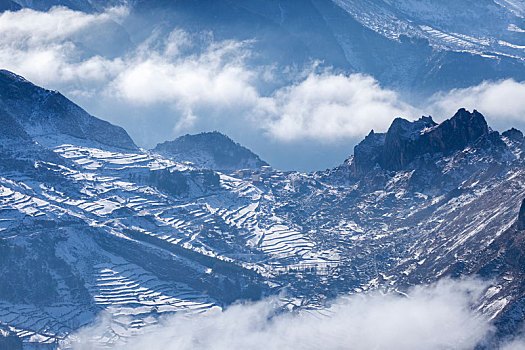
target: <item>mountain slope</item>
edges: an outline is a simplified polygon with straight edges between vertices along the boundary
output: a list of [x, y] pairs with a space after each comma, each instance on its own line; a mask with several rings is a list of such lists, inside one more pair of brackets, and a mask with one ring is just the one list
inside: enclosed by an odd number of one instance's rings
[[[365, 2], [320, 0], [282, 2], [257, 0], [243, 1], [230, 1], [216, 0], [196, 3], [189, 1], [172, 2], [156, 0], [152, 1], [138, 1], [132, 11], [130, 19], [124, 26], [133, 32], [138, 26], [142, 33], [131, 36], [143, 38], [155, 28], [167, 33], [174, 29], [182, 29], [192, 33], [212, 31], [216, 40], [248, 40], [255, 38], [252, 49], [257, 53], [251, 63], [276, 64], [283, 66], [297, 66], [310, 65], [312, 60], [317, 60], [338, 70], [371, 74], [384, 85], [419, 95], [427, 95], [441, 90], [476, 85], [485, 80], [512, 78], [519, 80], [525, 79], [521, 41], [517, 39], [509, 43], [499, 38], [486, 38], [481, 26], [476, 26], [473, 30], [478, 37], [461, 40], [467, 34], [455, 34], [454, 24], [462, 21], [462, 12], [453, 15], [443, 33], [435, 30], [424, 13], [419, 14], [416, 21], [397, 8], [385, 1], [371, 0]], [[503, 9], [507, 17], [491, 17], [499, 28], [512, 22], [519, 23], [519, 17]], [[161, 27], [149, 20], [153, 15], [164, 19]], [[481, 16], [486, 16], [483, 6], [476, 6], [473, 11]], [[439, 7], [437, 17], [452, 13], [444, 7]], [[501, 6], [490, 1], [492, 7], [501, 10]], [[387, 28], [377, 26], [386, 22]], [[461, 8], [469, 8], [464, 3]], [[421, 23], [415, 26], [414, 21]]]
[[0, 0], [0, 13], [6, 11], [16, 11], [21, 9], [22, 7], [17, 3], [13, 1], [9, 0]]
[[399, 1], [381, 0], [367, 0], [359, 2], [344, 0], [334, 0], [338, 5], [352, 14], [364, 25], [390, 38], [396, 38], [402, 35], [408, 35], [426, 38], [432, 45], [454, 50], [489, 51], [493, 50], [512, 55], [524, 56], [518, 46], [523, 45], [523, 36], [519, 34], [522, 23], [524, 4], [519, 1], [514, 2], [486, 0], [478, 1], [465, 0], [459, 1], [443, 1], [437, 2], [422, 0], [403, 0]]
[[24, 129], [26, 133], [39, 142], [51, 146], [56, 145], [57, 141], [62, 143], [66, 137], [82, 140], [88, 143], [100, 144], [126, 150], [137, 150], [137, 147], [126, 132], [121, 128], [92, 116], [70, 101], [58, 92], [46, 90], [34, 85], [23, 78], [5, 70], [0, 70], [0, 102], [2, 106], [2, 112], [14, 118]]
[[[156, 320], [158, 315], [179, 311], [195, 312], [230, 303], [240, 298], [259, 298], [262, 292], [270, 289], [250, 262], [245, 266], [225, 256], [251, 252], [236, 217], [238, 211], [248, 213], [259, 193], [254, 187], [231, 178], [220, 176], [210, 170], [199, 170], [156, 156], [143, 153], [134, 146], [123, 130], [108, 123], [96, 120], [62, 97], [58, 97], [72, 114], [64, 113], [43, 103], [51, 92], [35, 87], [19, 77], [4, 72], [2, 97], [6, 102], [0, 108], [4, 128], [0, 130], [1, 149], [0, 178], [0, 322], [27, 344], [69, 342], [68, 334], [94, 320], [97, 313], [109, 308], [113, 317], [106, 337], [92, 341], [117, 343]], [[225, 201], [229, 202], [230, 210], [218, 212], [199, 200], [206, 196], [215, 208]], [[48, 121], [45, 129], [55, 137], [50, 140], [34, 127]], [[97, 129], [76, 129], [79, 118], [89, 125], [97, 125]], [[114, 141], [108, 146], [98, 135], [110, 135]], [[211, 251], [207, 244], [212, 244], [217, 251]], [[12, 111], [24, 112], [30, 109], [31, 115]], [[24, 95], [19, 92], [30, 91], [31, 95]], [[232, 216], [225, 222], [223, 216]]]

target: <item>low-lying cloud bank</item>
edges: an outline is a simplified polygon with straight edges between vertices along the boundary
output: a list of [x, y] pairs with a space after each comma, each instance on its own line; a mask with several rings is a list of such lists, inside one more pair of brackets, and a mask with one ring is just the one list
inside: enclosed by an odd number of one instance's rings
[[[124, 346], [115, 346], [116, 349], [211, 349], [215, 350], [260, 349], [399, 349], [472, 349], [490, 334], [492, 327], [488, 319], [473, 310], [473, 306], [487, 286], [483, 283], [473, 280], [452, 281], [444, 280], [434, 285], [414, 287], [406, 296], [390, 294], [383, 295], [378, 293], [341, 297], [328, 308], [316, 311], [301, 311], [293, 313], [278, 313], [277, 300], [267, 300], [256, 303], [233, 305], [224, 311], [216, 310], [197, 315], [176, 315], [163, 320], [160, 324], [144, 329], [143, 334], [129, 339]], [[102, 336], [103, 327], [96, 325], [92, 328], [85, 329], [75, 336], [74, 348], [81, 349], [95, 348], [92, 341]]]
[[451, 116], [459, 108], [463, 107], [471, 110], [476, 109], [484, 114], [489, 120], [494, 125], [508, 126], [525, 120], [525, 82], [518, 82], [512, 79], [508, 79], [494, 82], [484, 82], [477, 86], [461, 89], [455, 89], [449, 92], [437, 94], [429, 99], [427, 108], [437, 115], [444, 116]]

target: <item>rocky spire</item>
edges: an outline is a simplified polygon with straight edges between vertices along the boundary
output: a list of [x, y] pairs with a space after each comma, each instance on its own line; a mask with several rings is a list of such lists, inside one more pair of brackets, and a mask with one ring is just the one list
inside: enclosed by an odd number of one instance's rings
[[469, 144], [481, 137], [489, 134], [489, 129], [486, 120], [482, 114], [475, 110], [471, 113], [462, 107], [451, 119], [446, 120], [430, 133], [427, 134], [423, 143], [428, 149], [437, 152], [441, 152], [445, 154], [450, 154], [458, 150], [464, 149]]
[[472, 113], [464, 109], [460, 109], [453, 117], [438, 125], [429, 117], [423, 117], [413, 122], [400, 118], [396, 118], [391, 125], [387, 133], [381, 134], [371, 132], [354, 150], [354, 174], [359, 175], [365, 173], [378, 164], [385, 170], [399, 170], [403, 169], [416, 158], [425, 154], [438, 154], [449, 155], [466, 147], [482, 137], [489, 135], [490, 131], [486, 121], [482, 114], [474, 110]]

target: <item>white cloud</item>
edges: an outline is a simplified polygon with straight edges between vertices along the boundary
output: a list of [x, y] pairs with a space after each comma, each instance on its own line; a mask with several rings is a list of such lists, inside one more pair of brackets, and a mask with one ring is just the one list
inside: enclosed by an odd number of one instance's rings
[[182, 114], [183, 122], [190, 123], [198, 117], [197, 113], [201, 113], [200, 118], [204, 115], [227, 111], [239, 111], [252, 105], [258, 100], [258, 92], [252, 84], [257, 74], [244, 68], [243, 59], [248, 54], [243, 43], [231, 42], [212, 43], [204, 52], [198, 55], [178, 56], [180, 35], [171, 35], [165, 43], [162, 49], [155, 51], [148, 48], [142, 49], [132, 58], [126, 62], [126, 68], [122, 70], [111, 84], [111, 91], [121, 98], [133, 103], [146, 105], [163, 104], [171, 105]]
[[125, 14], [124, 10], [112, 9], [105, 13], [92, 15], [59, 7], [46, 12], [27, 10], [0, 14], [0, 66], [24, 76], [37, 84], [59, 88], [78, 96], [101, 96], [115, 98], [126, 104], [149, 105], [169, 105], [180, 114], [179, 125], [190, 125], [196, 118], [218, 113], [233, 114], [255, 105], [259, 96], [254, 84], [258, 73], [245, 68], [244, 60], [250, 53], [246, 48], [247, 43], [230, 41], [215, 43], [211, 41], [197, 54], [184, 54], [184, 50], [191, 46], [191, 38], [181, 30], [175, 30], [166, 39], [158, 40], [154, 36], [129, 52], [124, 53], [118, 58], [109, 58], [99, 55], [87, 55], [79, 38], [85, 29], [102, 37], [106, 34], [104, 25]]
[[[142, 349], [149, 348], [185, 350], [190, 349], [234, 350], [239, 349], [378, 349], [430, 349], [471, 349], [488, 335], [492, 328], [487, 319], [473, 311], [472, 306], [486, 286], [482, 283], [470, 280], [460, 281], [445, 280], [433, 285], [413, 288], [407, 296], [374, 294], [350, 296], [338, 299], [329, 308], [319, 311], [302, 311], [298, 313], [279, 313], [275, 299], [251, 304], [240, 304], [229, 307], [226, 311], [215, 310], [199, 315], [176, 315], [163, 321], [158, 325], [145, 329], [143, 334], [130, 339], [121, 349]], [[86, 344], [104, 334], [104, 326], [97, 324], [93, 328], [85, 329], [75, 337], [84, 341], [76, 344], [76, 348], [86, 348]]]
[[47, 12], [41, 12], [28, 9], [24, 9], [16, 12], [3, 12], [0, 16], [0, 33], [9, 36], [10, 39], [18, 39], [24, 41], [15, 44], [39, 45], [66, 39], [84, 28], [113, 20], [126, 15], [126, 8], [117, 8], [111, 9], [104, 13], [93, 15], [71, 10], [65, 7], [56, 7]]
[[126, 15], [125, 9], [111, 9], [104, 13], [93, 15], [58, 7], [46, 12], [27, 10], [0, 14], [0, 66], [22, 75], [38, 84], [60, 89], [66, 93], [97, 99], [101, 96], [117, 98], [117, 103], [151, 106], [163, 105], [175, 111], [178, 116], [177, 126], [183, 129], [202, 119], [234, 119], [255, 130], [263, 130], [276, 139], [286, 141], [308, 139], [327, 142], [366, 134], [371, 128], [385, 129], [394, 116], [406, 115], [414, 110], [401, 102], [395, 92], [381, 88], [373, 78], [357, 74], [348, 76], [323, 73], [298, 74], [296, 83], [264, 96], [260, 93], [259, 85], [267, 82], [274, 74], [271, 67], [250, 67], [245, 63], [250, 54], [249, 43], [228, 41], [216, 43], [211, 40], [195, 54], [189, 54], [193, 38], [178, 29], [164, 40], [147, 40], [136, 48], [115, 58], [109, 58], [99, 54], [88, 54], [82, 42], [83, 32], [89, 30], [91, 35], [105, 36], [107, 24]]
[[525, 119], [525, 82], [518, 82], [511, 79], [494, 82], [484, 82], [477, 86], [463, 89], [454, 89], [449, 92], [437, 94], [424, 103], [428, 105], [425, 109], [432, 111], [432, 113], [448, 118], [454, 114], [456, 110], [462, 107], [472, 110], [476, 109], [486, 116], [489, 121], [497, 123], [506, 122], [523, 122]]
[[400, 101], [399, 97], [395, 92], [382, 88], [376, 80], [369, 76], [358, 74], [349, 75], [317, 74], [312, 73], [305, 79], [293, 85], [279, 90], [270, 98], [264, 100], [260, 107], [263, 113], [266, 113], [267, 123], [265, 127], [270, 134], [282, 140], [311, 139], [322, 141], [328, 141], [364, 135], [372, 129], [385, 130], [395, 116], [415, 117], [415, 109], [407, 104]]
[[47, 12], [40, 12], [27, 9], [15, 12], [5, 12], [0, 15], [0, 67], [19, 73], [39, 84], [52, 85], [66, 83], [82, 84], [96, 82], [104, 83], [111, 78], [112, 73], [123, 68], [123, 63], [121, 59], [115, 59], [111, 60], [98, 55], [85, 56], [78, 47], [78, 35], [87, 30], [96, 32], [98, 27], [111, 22], [117, 16], [125, 16], [125, 9], [112, 9], [103, 14], [91, 15], [61, 7], [56, 7]]
[[[151, 144], [162, 141], [145, 134], [171, 136], [164, 130], [172, 130], [173, 136], [182, 132], [221, 127], [240, 128], [254, 136], [263, 134], [277, 142], [299, 142], [307, 140], [329, 144], [362, 137], [372, 129], [384, 132], [395, 117], [416, 118], [423, 114], [431, 114], [441, 119], [450, 118], [460, 106], [478, 110], [488, 117], [489, 123], [497, 128], [523, 122], [525, 114], [525, 84], [510, 80], [482, 84], [478, 86], [435, 95], [417, 108], [405, 103], [397, 93], [383, 87], [372, 77], [360, 74], [345, 75], [319, 71], [315, 67], [295, 74], [293, 82], [272, 92], [266, 88], [283, 76], [273, 66], [253, 67], [246, 63], [251, 54], [249, 42], [222, 41], [214, 43], [212, 34], [204, 33], [205, 40], [176, 29], [166, 38], [160, 38], [154, 34], [144, 42], [115, 56], [105, 55], [104, 50], [118, 45], [110, 36], [107, 28], [125, 17], [128, 11], [124, 8], [110, 9], [102, 14], [88, 14], [58, 7], [46, 12], [27, 10], [0, 14], [0, 67], [11, 70], [40, 85], [60, 90], [67, 95], [78, 98], [89, 106], [103, 100], [106, 106], [97, 105], [98, 111], [115, 122], [122, 124], [135, 135], [139, 134]], [[129, 119], [129, 106], [139, 107], [142, 115]], [[156, 123], [148, 123], [147, 118], [157, 112]], [[165, 121], [158, 123], [161, 115], [168, 116]], [[102, 39], [84, 42], [87, 37]], [[93, 48], [88, 45], [100, 45]]]

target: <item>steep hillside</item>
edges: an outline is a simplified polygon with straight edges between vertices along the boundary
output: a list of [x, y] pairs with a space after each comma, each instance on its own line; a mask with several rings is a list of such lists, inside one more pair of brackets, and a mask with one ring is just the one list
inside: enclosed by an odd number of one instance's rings
[[58, 92], [44, 89], [36, 86], [16, 74], [0, 69], [0, 101], [2, 113], [11, 116], [24, 130], [30, 136], [36, 141], [47, 146], [54, 146], [65, 141], [67, 138], [78, 139], [77, 143], [99, 144], [125, 150], [137, 150], [137, 147], [126, 132], [120, 127], [114, 125], [90, 115]]

